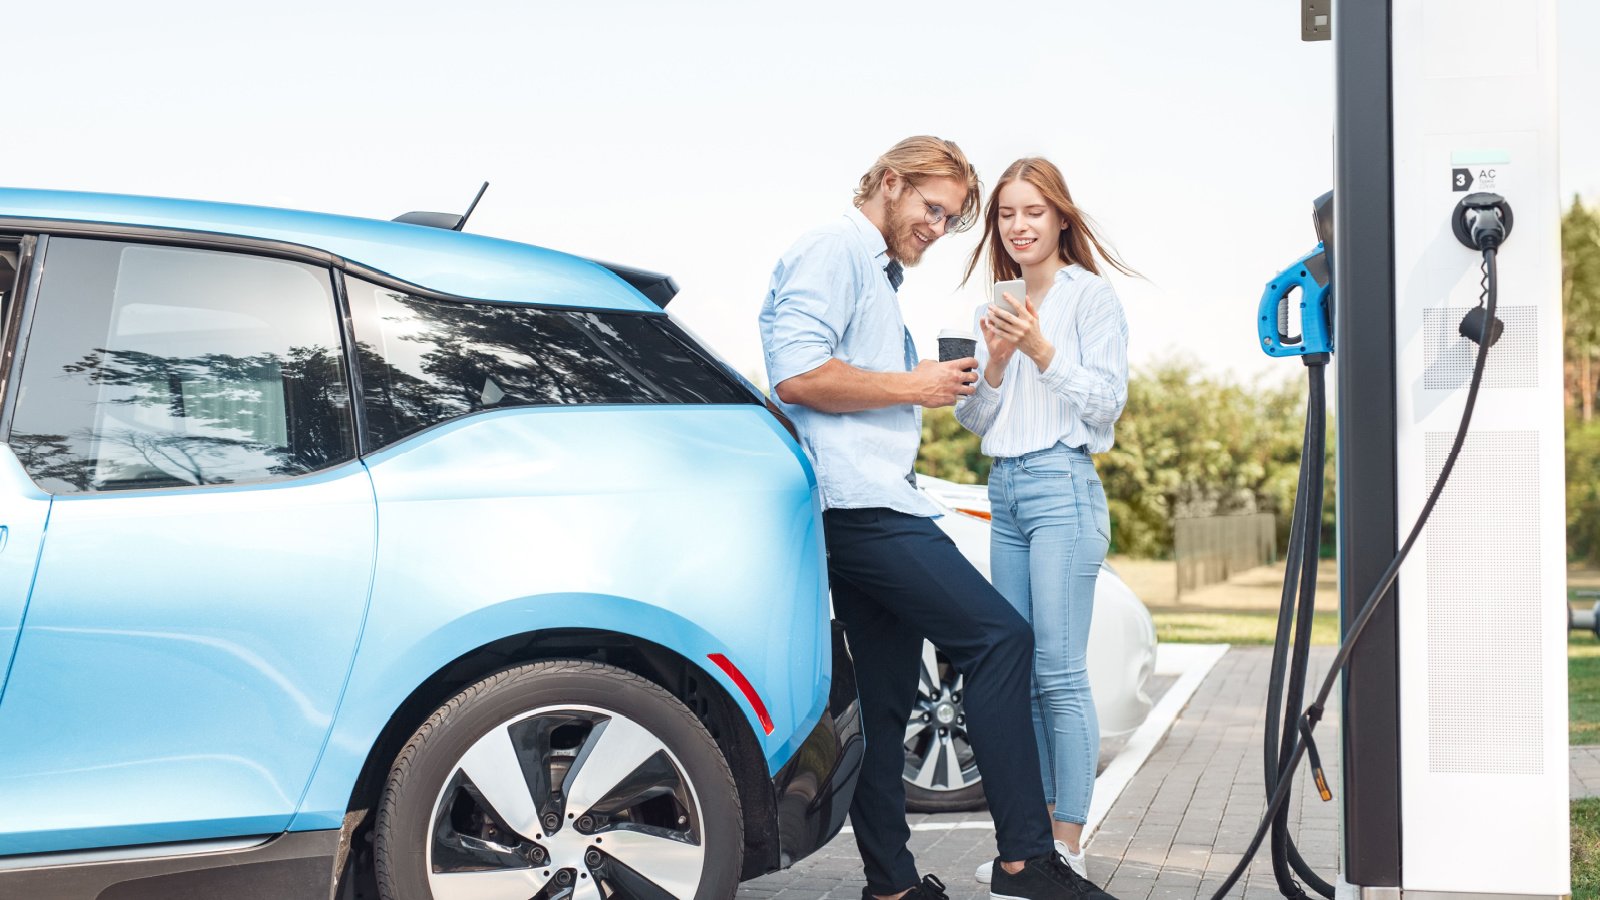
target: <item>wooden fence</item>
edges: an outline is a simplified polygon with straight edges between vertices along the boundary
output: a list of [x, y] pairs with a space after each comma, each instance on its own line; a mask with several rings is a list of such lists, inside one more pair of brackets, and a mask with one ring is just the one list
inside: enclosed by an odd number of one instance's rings
[[1276, 562], [1276, 518], [1270, 513], [1174, 519], [1174, 552], [1176, 563], [1178, 597], [1206, 586], [1222, 582], [1247, 569]]

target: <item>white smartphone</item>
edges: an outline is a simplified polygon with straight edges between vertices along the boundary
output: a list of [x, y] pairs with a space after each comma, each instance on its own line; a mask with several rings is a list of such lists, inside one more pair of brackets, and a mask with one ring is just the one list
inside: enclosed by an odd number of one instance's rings
[[[1026, 290], [1025, 279], [1016, 279], [994, 283], [992, 293], [993, 305], [1014, 315], [1019, 312], [1018, 306], [1025, 296]], [[1003, 295], [1007, 293], [1018, 300], [1018, 305], [1014, 305], [1006, 300]]]

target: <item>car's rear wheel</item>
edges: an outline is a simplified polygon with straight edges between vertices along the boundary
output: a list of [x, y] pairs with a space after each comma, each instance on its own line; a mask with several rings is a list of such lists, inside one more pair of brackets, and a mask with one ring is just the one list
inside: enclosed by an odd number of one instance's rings
[[737, 888], [743, 842], [739, 797], [727, 763], [706, 729], [679, 701], [657, 685], [624, 670], [588, 661], [554, 660], [508, 669], [470, 686], [437, 710], [409, 740], [391, 769], [375, 827], [376, 875], [385, 900], [530, 900], [731, 898]]
[[950, 660], [925, 641], [917, 696], [905, 733], [906, 759], [904, 773], [907, 808], [914, 812], [944, 812], [980, 809], [985, 800], [975, 755], [969, 742], [962, 692], [962, 677]]

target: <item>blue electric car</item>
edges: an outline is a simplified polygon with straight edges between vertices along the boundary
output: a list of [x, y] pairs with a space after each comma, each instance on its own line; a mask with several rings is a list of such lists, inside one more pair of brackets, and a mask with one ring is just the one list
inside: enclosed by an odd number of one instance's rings
[[387, 222], [217, 203], [0, 189], [0, 400], [0, 896], [70, 898], [725, 898], [745, 879], [791, 864], [835, 835], [847, 810], [861, 748], [849, 660], [830, 625], [816, 481], [799, 447], [761, 397], [663, 312], [675, 288], [665, 276], [452, 230], [453, 216]]

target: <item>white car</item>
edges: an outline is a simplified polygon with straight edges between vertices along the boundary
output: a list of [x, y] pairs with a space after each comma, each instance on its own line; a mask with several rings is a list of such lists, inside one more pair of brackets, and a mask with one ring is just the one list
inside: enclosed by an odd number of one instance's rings
[[[925, 644], [919, 694], [905, 735], [907, 807], [914, 812], [964, 811], [983, 805], [981, 776], [966, 736], [961, 676], [931, 644]], [[1103, 742], [1125, 737], [1142, 724], [1153, 704], [1144, 689], [1155, 663], [1156, 635], [1152, 618], [1142, 602], [1108, 565], [1101, 566], [1088, 645], [1088, 671]], [[980, 572], [990, 577], [990, 514], [986, 487], [979, 485], [962, 485], [918, 474], [918, 487], [946, 513], [936, 522]]]

